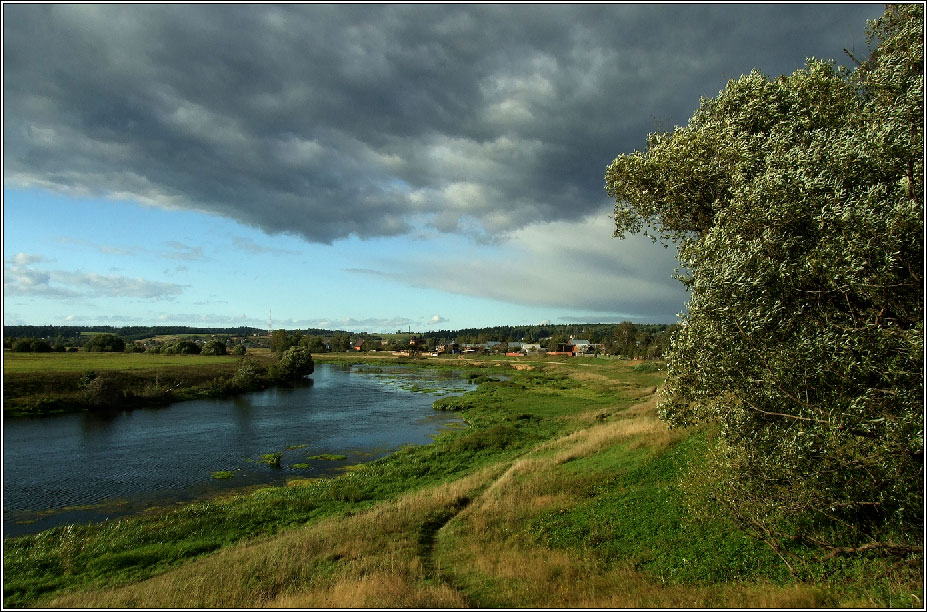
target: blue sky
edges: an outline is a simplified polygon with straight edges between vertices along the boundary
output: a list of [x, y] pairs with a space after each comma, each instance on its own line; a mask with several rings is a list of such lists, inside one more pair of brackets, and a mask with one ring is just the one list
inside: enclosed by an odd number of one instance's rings
[[[525, 245], [518, 242], [474, 245], [466, 238], [441, 234], [361, 239], [352, 236], [329, 244], [312, 243], [291, 234], [270, 235], [221, 216], [186, 210], [171, 210], [129, 202], [65, 196], [35, 189], [4, 189], [5, 324], [267, 326], [272, 317], [274, 328], [322, 328], [375, 331], [450, 329], [491, 325], [576, 321], [651, 319], [634, 312], [584, 310], [571, 304], [583, 304], [585, 298], [544, 296], [547, 291], [582, 289], [588, 279], [582, 270], [560, 270], [545, 283], [522, 276], [533, 272], [546, 276], [553, 266], [563, 265], [554, 241], [559, 228], [547, 226], [524, 233]], [[613, 250], [617, 258], [623, 245], [608, 234], [610, 221], [604, 212], [598, 225], [597, 247]], [[666, 279], [677, 264], [669, 251], [639, 239], [636, 254], [651, 251], [663, 260]], [[651, 291], [663, 289], [669, 303], [678, 308], [686, 297], [676, 284], [657, 281]], [[561, 229], [574, 231], [573, 239], [588, 243], [578, 228], [567, 225]], [[622, 302], [617, 283], [612, 297], [616, 305]]]
[[380, 332], [560, 322], [672, 322], [685, 307], [686, 293], [673, 277], [675, 252], [640, 237], [615, 240], [602, 176], [613, 157], [643, 147], [647, 133], [685, 123], [703, 96], [714, 96], [730, 79], [757, 68], [770, 75], [793, 72], [811, 55], [847, 63], [844, 46], [865, 57], [864, 21], [882, 14], [881, 4], [687, 5], [32, 5], [4, 3], [4, 324], [257, 326], [308, 327]]

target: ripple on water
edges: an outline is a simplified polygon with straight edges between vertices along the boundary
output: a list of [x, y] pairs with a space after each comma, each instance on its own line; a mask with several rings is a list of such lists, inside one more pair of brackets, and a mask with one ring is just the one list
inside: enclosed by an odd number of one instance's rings
[[[8, 536], [47, 528], [50, 521], [43, 519], [30, 526], [13, 527], [23, 512], [59, 511], [55, 520], [100, 520], [112, 514], [65, 510], [120, 500], [118, 511], [193, 497], [233, 487], [267, 483], [282, 483], [294, 474], [318, 476], [333, 472], [338, 466], [305, 459], [312, 455], [345, 454], [347, 464], [368, 461], [406, 444], [427, 444], [443, 426], [462, 421], [450, 413], [436, 413], [431, 407], [435, 394], [406, 389], [413, 378], [417, 387], [456, 394], [475, 387], [443, 373], [411, 370], [403, 380], [401, 369], [390, 370], [388, 379], [373, 373], [318, 364], [310, 383], [290, 389], [273, 389], [226, 399], [188, 401], [164, 407], [101, 415], [88, 413], [5, 419], [3, 436], [4, 470], [4, 526]], [[259, 456], [273, 452], [283, 453], [280, 469], [256, 463]], [[235, 471], [235, 477], [218, 482], [211, 475], [217, 471]], [[297, 463], [311, 463], [311, 469], [291, 469]]]

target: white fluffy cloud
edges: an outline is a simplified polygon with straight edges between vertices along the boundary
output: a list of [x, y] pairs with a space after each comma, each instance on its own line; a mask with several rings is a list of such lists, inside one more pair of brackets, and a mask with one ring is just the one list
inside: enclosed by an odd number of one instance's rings
[[154, 281], [117, 275], [106, 275], [70, 270], [49, 270], [36, 267], [36, 264], [47, 263], [46, 259], [40, 256], [19, 253], [4, 265], [4, 294], [10, 296], [24, 296], [73, 299], [83, 299], [99, 297], [111, 297], [152, 300], [169, 299], [182, 293], [185, 287], [179, 284]]
[[532, 306], [547, 306], [584, 312], [617, 313], [618, 318], [664, 321], [673, 320], [687, 299], [684, 289], [672, 276], [677, 266], [674, 250], [657, 247], [648, 239], [636, 236], [621, 240], [612, 237], [613, 223], [606, 208], [577, 221], [559, 221], [533, 224], [510, 233], [496, 245], [487, 248], [483, 256], [474, 251], [460, 256], [451, 251], [438, 253], [432, 258], [393, 258], [384, 260], [378, 269], [353, 270], [360, 273], [384, 276], [414, 286]]

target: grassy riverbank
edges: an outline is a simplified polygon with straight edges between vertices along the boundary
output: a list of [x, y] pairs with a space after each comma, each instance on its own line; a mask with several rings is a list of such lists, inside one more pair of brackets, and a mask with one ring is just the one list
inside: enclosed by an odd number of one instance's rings
[[[919, 607], [922, 582], [919, 566], [891, 564], [875, 558], [808, 565], [797, 582], [769, 547], [718, 519], [694, 520], [678, 485], [692, 477], [711, 432], [669, 430], [654, 415], [662, 373], [653, 364], [587, 359], [496, 359], [424, 361], [420, 364], [473, 368], [479, 389], [460, 398], [437, 401], [437, 407], [457, 411], [471, 426], [441, 433], [432, 445], [407, 447], [389, 457], [352, 468], [336, 479], [306, 480], [148, 512], [142, 515], [100, 524], [62, 527], [4, 542], [4, 607], [556, 607]], [[317, 356], [317, 360], [361, 360], [360, 356]]]
[[[179, 355], [139, 353], [78, 352], [74, 353], [19, 353], [6, 350], [4, 354], [4, 414], [42, 414], [93, 409], [117, 409], [160, 404], [202, 397], [214, 397], [245, 390], [232, 388], [229, 384], [240, 368], [243, 358], [234, 356]], [[268, 350], [252, 350], [247, 357], [256, 367], [265, 369], [274, 362]], [[273, 384], [255, 379], [252, 383], [257, 387]]]

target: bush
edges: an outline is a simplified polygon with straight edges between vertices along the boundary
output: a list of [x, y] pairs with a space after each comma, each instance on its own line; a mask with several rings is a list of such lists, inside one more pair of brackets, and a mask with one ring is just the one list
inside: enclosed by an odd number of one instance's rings
[[309, 350], [303, 347], [294, 346], [287, 349], [281, 354], [276, 365], [276, 376], [282, 380], [296, 380], [310, 374], [314, 371], [314, 363]]
[[52, 347], [47, 341], [43, 340], [33, 340], [32, 345], [32, 352], [39, 352], [43, 353], [52, 351]]
[[240, 360], [236, 371], [232, 378], [231, 382], [234, 387], [241, 390], [253, 389], [262, 386], [262, 379], [267, 374], [267, 370], [251, 359], [246, 358]]
[[11, 350], [14, 352], [32, 352], [32, 343], [31, 339], [22, 338], [14, 340], [11, 346]]
[[126, 349], [124, 340], [113, 334], [103, 333], [94, 335], [84, 346], [85, 350], [92, 352], [122, 352]]
[[201, 354], [206, 355], [224, 356], [228, 354], [226, 344], [219, 340], [211, 340], [206, 343], [202, 349]]
[[10, 347], [13, 352], [51, 352], [53, 349], [50, 343], [42, 339], [30, 338], [20, 338], [12, 341]]
[[91, 406], [103, 408], [117, 407], [123, 399], [123, 394], [122, 390], [116, 382], [107, 378], [97, 376], [88, 382], [85, 389], [85, 396], [87, 401]]
[[164, 350], [165, 353], [170, 354], [201, 354], [201, 347], [192, 340], [180, 340], [168, 345]]

